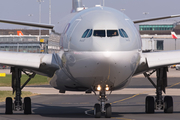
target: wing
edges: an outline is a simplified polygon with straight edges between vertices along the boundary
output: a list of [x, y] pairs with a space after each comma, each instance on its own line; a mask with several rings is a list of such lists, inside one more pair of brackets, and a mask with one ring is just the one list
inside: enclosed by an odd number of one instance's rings
[[171, 65], [178, 64], [180, 63], [180, 51], [168, 51], [164, 52], [158, 52], [142, 53], [141, 55], [141, 59], [138, 67], [135, 73], [135, 75], [140, 73], [148, 71], [152, 69], [161, 68], [159, 67], [167, 66]]
[[0, 19], [0, 22], [5, 23], [13, 24], [22, 25], [36, 27], [49, 29], [53, 29], [54, 25], [47, 24], [35, 23], [22, 21], [18, 21], [10, 20]]
[[60, 55], [54, 54], [44, 54], [30, 53], [26, 53], [8, 52], [0, 52], [0, 64], [7, 65], [7, 66], [18, 67], [27, 70], [35, 72], [42, 75], [47, 75], [45, 76], [51, 77], [53, 76], [55, 71], [58, 70], [61, 64], [61, 60], [59, 56]]
[[168, 16], [160, 17], [147, 19], [137, 20], [132, 21], [135, 23], [139, 23], [152, 21], [166, 19], [171, 18], [180, 17], [180, 15], [172, 15]]

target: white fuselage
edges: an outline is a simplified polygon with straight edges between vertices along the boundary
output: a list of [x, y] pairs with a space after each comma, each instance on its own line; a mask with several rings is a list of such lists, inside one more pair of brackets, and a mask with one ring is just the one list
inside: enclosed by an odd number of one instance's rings
[[[88, 9], [72, 15], [68, 19], [62, 35], [61, 33], [60, 45], [62, 49], [59, 54], [62, 60], [61, 65], [62, 63], [61, 69], [57, 70], [51, 81], [51, 85], [56, 88], [61, 90], [65, 90], [84, 91], [98, 85], [104, 84], [110, 86], [110, 89], [113, 90], [120, 89], [124, 87], [128, 84], [138, 65], [139, 64], [141, 48], [141, 40], [138, 32], [135, 27], [133, 22], [124, 14], [116, 10], [110, 8], [104, 7], [96, 7], [94, 8]], [[55, 28], [55, 31], [60, 33], [62, 31]], [[123, 33], [124, 30], [127, 33]]]

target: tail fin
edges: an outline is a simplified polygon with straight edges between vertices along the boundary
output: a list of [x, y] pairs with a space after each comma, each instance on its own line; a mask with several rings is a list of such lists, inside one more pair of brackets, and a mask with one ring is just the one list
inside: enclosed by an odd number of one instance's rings
[[23, 35], [22, 31], [17, 31], [17, 35], [19, 36], [23, 36], [24, 34]]
[[71, 13], [83, 10], [84, 8], [82, 5], [82, 0], [72, 0], [72, 9]]
[[178, 38], [175, 32], [171, 32], [172, 37], [173, 39], [177, 39]]

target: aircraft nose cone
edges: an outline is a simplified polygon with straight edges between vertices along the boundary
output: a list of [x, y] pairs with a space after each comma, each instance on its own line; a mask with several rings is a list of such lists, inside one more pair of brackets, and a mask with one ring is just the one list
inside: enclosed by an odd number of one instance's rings
[[[112, 83], [114, 87], [119, 86], [124, 86], [127, 82], [127, 81], [132, 75], [137, 65], [138, 55], [136, 51], [131, 52], [129, 51], [121, 51], [123, 52], [115, 51], [103, 51], [99, 52], [95, 51], [96, 52], [75, 52], [70, 55], [66, 55], [67, 59], [67, 63], [66, 66], [67, 70], [76, 81], [78, 83], [84, 86], [88, 87], [93, 86], [97, 84], [101, 84]], [[68, 56], [75, 57], [72, 59], [73, 58], [68, 58]], [[73, 64], [69, 64], [72, 62], [73, 60]]]

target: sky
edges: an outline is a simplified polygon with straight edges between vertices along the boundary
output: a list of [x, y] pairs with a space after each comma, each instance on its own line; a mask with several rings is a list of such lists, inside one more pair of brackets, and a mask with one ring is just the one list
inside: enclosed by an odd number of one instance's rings
[[[125, 9], [124, 13], [128, 16], [133, 20], [140, 19], [156, 17], [163, 16], [171, 15], [180, 14], [180, 0], [104, 0], [105, 2], [105, 6], [107, 7], [111, 7], [120, 11], [122, 10], [120, 9]], [[0, 19], [6, 19], [23, 21], [34, 22], [39, 22], [39, 5], [38, 0], [1, 0], [0, 9]], [[64, 17], [69, 14], [72, 9], [72, 0], [51, 0], [52, 8], [52, 24], [56, 24], [58, 21]], [[49, 0], [45, 0], [42, 3], [41, 23], [49, 23]], [[30, 28], [26, 26], [12, 25], [8, 24], [0, 23], [0, 29], [19, 29], [19, 28], [23, 29], [27, 29]], [[98, 4], [102, 4], [102, 0], [82, 0], [83, 4], [84, 5], [89, 8], [93, 7]], [[170, 19], [173, 20], [180, 21], [180, 17], [175, 19]], [[147, 12], [150, 14], [145, 15], [144, 16], [143, 12]], [[28, 16], [29, 14], [33, 14], [33, 16]], [[170, 20], [165, 20], [168, 21]]]

